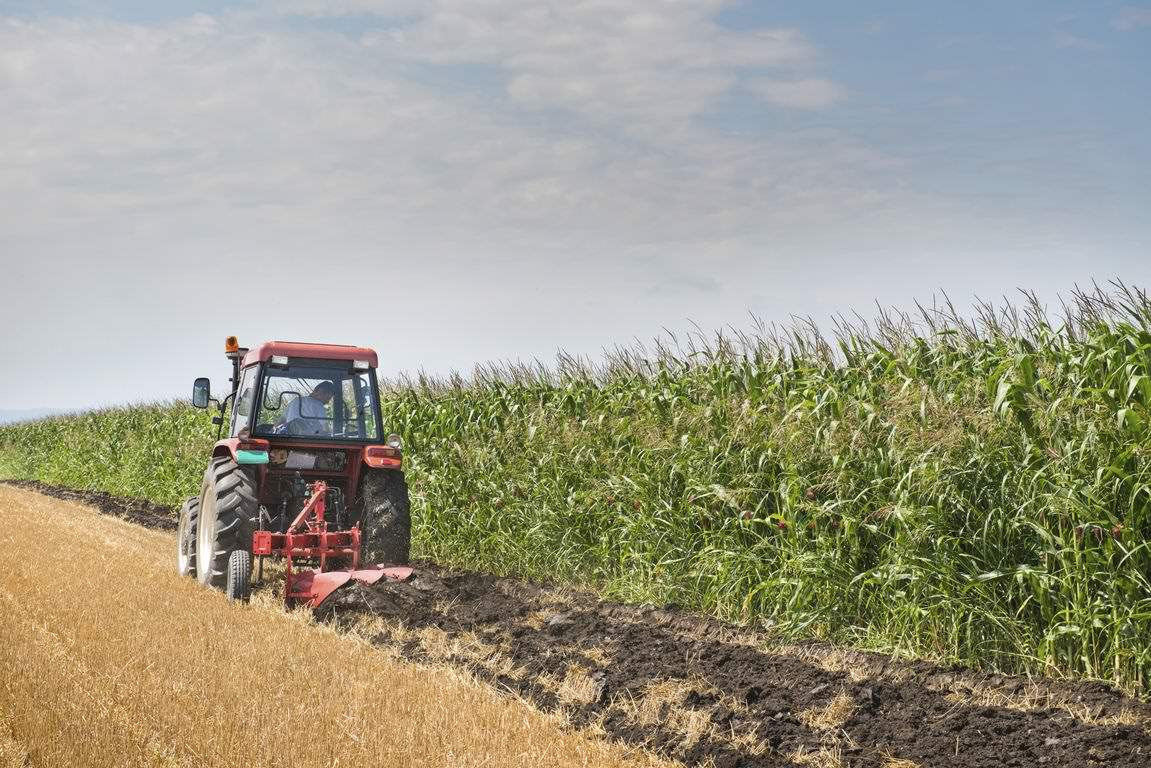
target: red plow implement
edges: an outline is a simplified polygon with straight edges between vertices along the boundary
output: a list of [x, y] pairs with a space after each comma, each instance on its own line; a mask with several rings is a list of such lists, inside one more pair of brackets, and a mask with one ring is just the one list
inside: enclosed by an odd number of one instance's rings
[[412, 576], [413, 570], [405, 566], [388, 567], [378, 564], [360, 568], [361, 532], [358, 524], [347, 530], [330, 530], [325, 514], [328, 485], [321, 480], [308, 485], [309, 497], [302, 509], [283, 533], [260, 529], [253, 534], [252, 554], [260, 559], [260, 576], [264, 557], [280, 557], [286, 562], [284, 598], [288, 607], [303, 603], [316, 608], [337, 589], [351, 581], [373, 584], [381, 580], [406, 581]]

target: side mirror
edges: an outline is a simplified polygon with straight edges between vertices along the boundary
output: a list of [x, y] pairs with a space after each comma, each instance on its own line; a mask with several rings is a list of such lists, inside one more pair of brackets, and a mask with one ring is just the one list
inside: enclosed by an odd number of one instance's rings
[[210, 391], [210, 380], [205, 377], [195, 378], [193, 388], [192, 403], [194, 407], [203, 409], [208, 407], [211, 398]]

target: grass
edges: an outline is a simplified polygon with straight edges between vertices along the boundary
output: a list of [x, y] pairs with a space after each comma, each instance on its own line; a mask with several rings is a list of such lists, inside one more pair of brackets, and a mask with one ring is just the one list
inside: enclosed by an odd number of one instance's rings
[[[947, 301], [910, 315], [884, 311], [873, 321], [842, 319], [834, 335], [821, 336], [810, 324], [660, 341], [651, 346], [615, 350], [598, 363], [561, 356], [557, 364], [486, 366], [473, 376], [393, 381], [385, 394], [385, 422], [406, 439], [418, 554], [454, 565], [596, 587], [613, 599], [679, 606], [765, 627], [784, 640], [807, 638], [997, 669], [1105, 679], [1146, 694], [1151, 666], [1151, 431], [1151, 300], [1138, 289], [1118, 284], [1073, 295], [1057, 313], [1049, 313], [1031, 297], [961, 315]], [[176, 503], [196, 489], [214, 433], [205, 415], [177, 404], [121, 408], [0, 429], [0, 474]]]
[[509, 698], [500, 697], [463, 675], [398, 663], [358, 639], [314, 626], [305, 613], [289, 614], [272, 607], [237, 605], [174, 574], [171, 564], [172, 538], [29, 492], [0, 487], [0, 548], [35, 553], [35, 557], [12, 557], [0, 571], [0, 713], [0, 765], [22, 765], [25, 750], [32, 766], [359, 766], [541, 766], [666, 765], [653, 758], [565, 730], [552, 719]]

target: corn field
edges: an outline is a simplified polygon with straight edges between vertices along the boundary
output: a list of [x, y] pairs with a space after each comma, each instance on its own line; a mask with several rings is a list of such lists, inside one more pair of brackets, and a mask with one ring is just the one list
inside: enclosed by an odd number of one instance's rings
[[[841, 317], [827, 336], [810, 323], [656, 341], [653, 346], [617, 349], [598, 363], [561, 355], [556, 365], [486, 365], [470, 377], [393, 379], [384, 393], [384, 425], [405, 437], [418, 554], [455, 566], [592, 586], [617, 600], [669, 604], [767, 628], [782, 640], [809, 638], [991, 668], [1106, 679], [1145, 695], [1151, 670], [1151, 431], [1151, 301], [1141, 290], [1119, 284], [1076, 293], [1054, 313], [1025, 293], [1017, 304], [982, 304], [962, 314], [947, 301], [907, 313], [886, 310], [873, 320]], [[176, 504], [197, 488], [215, 432], [205, 415], [181, 404], [127, 407], [0, 428], [0, 474]]]

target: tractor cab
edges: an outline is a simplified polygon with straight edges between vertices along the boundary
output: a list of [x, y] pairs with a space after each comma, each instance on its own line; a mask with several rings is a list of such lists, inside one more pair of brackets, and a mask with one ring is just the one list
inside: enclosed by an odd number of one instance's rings
[[[229, 433], [231, 437], [301, 438], [364, 443], [380, 440], [380, 411], [376, 375], [377, 357], [374, 351], [360, 347], [275, 341], [266, 343], [253, 350], [239, 348], [230, 336], [226, 353], [232, 363], [231, 392], [221, 401], [215, 401], [220, 411], [217, 423], [222, 425], [224, 413], [229, 413]], [[209, 379], [200, 377], [194, 384], [193, 405], [204, 409], [212, 402]]]
[[299, 350], [303, 345], [291, 345], [299, 355], [276, 354], [289, 351], [282, 342], [271, 342], [245, 355], [241, 364], [232, 413], [230, 433], [232, 437], [301, 438], [338, 441], [369, 442], [381, 440], [379, 403], [375, 370], [375, 354], [366, 349], [351, 347], [343, 348], [330, 345], [307, 345], [322, 348]]
[[[232, 366], [231, 391], [221, 400], [212, 399], [209, 379], [197, 378], [193, 388], [193, 405], [202, 409], [216, 404], [217, 439], [199, 497], [190, 498], [182, 511], [178, 563], [180, 571], [242, 598], [247, 592], [247, 574], [233, 574], [228, 558], [236, 557], [242, 572], [244, 558], [279, 556], [287, 558], [290, 573], [293, 559], [315, 561], [315, 583], [331, 583], [329, 567], [344, 568], [343, 573], [357, 573], [361, 554], [372, 562], [406, 566], [410, 536], [407, 487], [402, 472], [402, 442], [396, 433], [383, 437], [375, 351], [364, 347], [273, 341], [248, 349], [240, 347], [235, 337], [229, 337], [224, 348]], [[316, 603], [321, 599], [309, 576], [296, 584], [289, 578], [284, 596]]]

